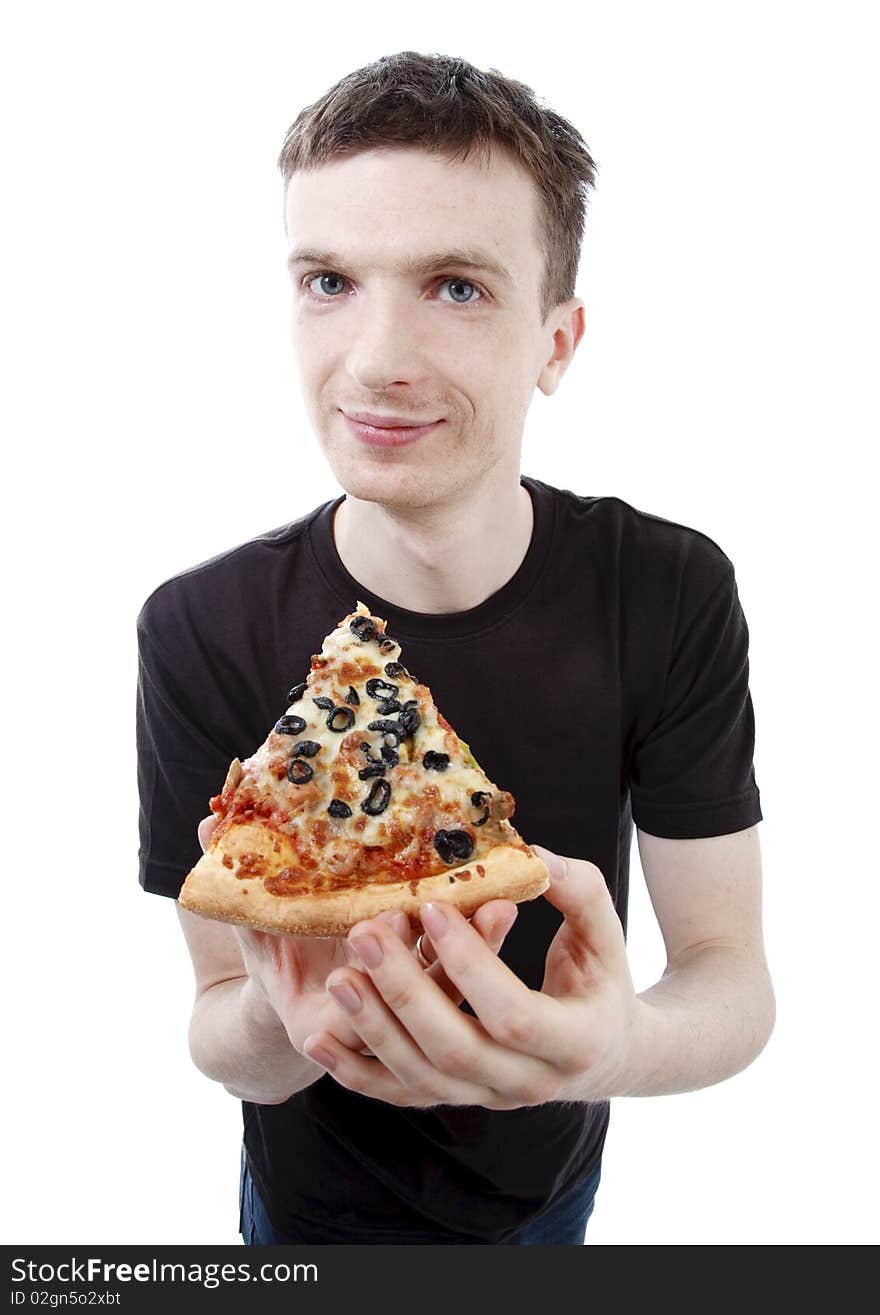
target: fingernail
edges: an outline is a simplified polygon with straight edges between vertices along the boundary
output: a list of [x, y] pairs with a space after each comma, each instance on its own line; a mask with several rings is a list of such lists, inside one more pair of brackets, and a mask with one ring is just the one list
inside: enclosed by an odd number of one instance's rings
[[548, 869], [552, 881], [558, 883], [564, 881], [568, 874], [568, 864], [565, 858], [539, 845], [532, 845], [532, 848]]
[[394, 911], [386, 911], [379, 915], [379, 919], [389, 924], [397, 935], [402, 939], [405, 938], [409, 925], [408, 917], [402, 911], [396, 910]]
[[348, 942], [368, 968], [376, 968], [383, 962], [383, 950], [378, 940], [370, 935], [364, 935]]
[[306, 1057], [321, 1065], [330, 1071], [334, 1070], [336, 1066], [336, 1059], [329, 1051], [317, 1045], [309, 1047], [306, 1041], [303, 1048]]
[[421, 906], [420, 914], [423, 925], [434, 942], [444, 935], [448, 927], [447, 919], [443, 910], [429, 902]]
[[363, 1005], [360, 997], [351, 985], [344, 983], [328, 986], [328, 991], [344, 1010], [350, 1013], [357, 1012]]

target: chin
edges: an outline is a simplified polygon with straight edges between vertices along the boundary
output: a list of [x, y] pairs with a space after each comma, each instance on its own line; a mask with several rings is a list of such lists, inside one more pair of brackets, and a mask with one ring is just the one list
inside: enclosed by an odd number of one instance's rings
[[433, 505], [447, 494], [452, 494], [461, 481], [455, 471], [439, 471], [433, 468], [434, 462], [426, 466], [405, 468], [400, 464], [387, 461], [387, 453], [380, 449], [378, 460], [373, 459], [368, 450], [360, 459], [339, 459], [338, 454], [325, 454], [337, 482], [353, 498], [392, 507], [413, 508]]

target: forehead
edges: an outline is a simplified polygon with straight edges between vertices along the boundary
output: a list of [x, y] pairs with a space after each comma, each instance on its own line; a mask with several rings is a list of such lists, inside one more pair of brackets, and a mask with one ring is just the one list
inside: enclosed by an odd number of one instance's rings
[[312, 171], [295, 173], [289, 181], [285, 209], [286, 226], [291, 248], [314, 247], [344, 252], [351, 258], [390, 268], [417, 258], [422, 250], [456, 249], [481, 251], [516, 275], [540, 264], [537, 191], [530, 175], [505, 152], [494, 149], [490, 155], [477, 154], [464, 161], [451, 162], [447, 157], [414, 148], [381, 148], [335, 159]]

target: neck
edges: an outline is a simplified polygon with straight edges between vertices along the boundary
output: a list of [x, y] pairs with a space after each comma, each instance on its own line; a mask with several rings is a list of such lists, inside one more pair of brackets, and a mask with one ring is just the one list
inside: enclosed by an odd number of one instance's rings
[[477, 606], [507, 583], [524, 559], [532, 537], [533, 510], [530, 496], [515, 473], [502, 484], [490, 480], [456, 492], [454, 502], [418, 507], [388, 506], [347, 496], [334, 513], [333, 534], [337, 550], [348, 572], [369, 591], [406, 610], [431, 613], [457, 613]]

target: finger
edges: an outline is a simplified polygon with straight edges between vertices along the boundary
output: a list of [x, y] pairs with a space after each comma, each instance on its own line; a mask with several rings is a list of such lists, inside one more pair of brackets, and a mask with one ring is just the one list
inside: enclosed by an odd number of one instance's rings
[[418, 931], [410, 923], [408, 916], [401, 910], [386, 910], [376, 916], [380, 919], [388, 923], [403, 942], [411, 951], [415, 947], [418, 937]]
[[206, 852], [211, 837], [219, 824], [220, 819], [216, 815], [211, 814], [199, 823], [197, 832], [200, 845], [203, 851]]
[[[335, 1037], [327, 1033], [315, 1033], [306, 1038], [303, 1053], [310, 1059], [328, 1069], [335, 1081], [349, 1090], [389, 1104], [405, 1107], [423, 1108], [438, 1104], [488, 1104], [492, 1094], [485, 1089], [442, 1081], [442, 1075], [433, 1075], [426, 1065], [422, 1086], [408, 1085], [389, 1069], [380, 1058], [351, 1050], [339, 1044]], [[427, 1085], [430, 1080], [443, 1086], [442, 1095], [438, 1085], [436, 1091]]]
[[[511, 900], [493, 900], [477, 909], [469, 921], [479, 932], [486, 944], [497, 954], [503, 943], [518, 914], [518, 906]], [[429, 934], [425, 931], [421, 940], [421, 951], [431, 966], [438, 962], [436, 947], [432, 944]], [[438, 972], [442, 970], [442, 964], [438, 964]], [[440, 979], [435, 975], [435, 981]]]
[[532, 846], [549, 870], [552, 884], [543, 894], [563, 915], [567, 925], [581, 944], [595, 954], [609, 970], [627, 960], [625, 942], [621, 923], [601, 871], [593, 862], [557, 855], [541, 846]]
[[455, 907], [438, 901], [421, 909], [422, 922], [431, 922], [432, 938], [447, 975], [470, 1004], [483, 1027], [504, 1052], [512, 1050], [523, 1056], [536, 1057], [552, 1064], [560, 1043], [560, 1030], [566, 1026], [561, 1004], [552, 997], [530, 989], [497, 957]]
[[517, 904], [510, 900], [501, 899], [492, 901], [478, 909], [471, 921], [471, 925], [477, 928], [487, 945], [497, 954], [504, 942], [518, 915], [519, 910]]
[[[460, 1081], [506, 1093], [533, 1093], [539, 1083], [546, 1085], [549, 1067], [523, 1053], [511, 1051], [488, 1035], [481, 1023], [455, 1007], [429, 973], [421, 971], [414, 959], [378, 919], [360, 924], [352, 931], [351, 942], [366, 966], [363, 974], [346, 971], [332, 974], [327, 980], [328, 991], [344, 983], [356, 993], [354, 1001], [345, 991], [337, 997], [343, 1008], [350, 1007], [349, 1019], [369, 1047], [407, 1086], [421, 1086], [425, 1058], [439, 1072]], [[493, 953], [458, 910], [454, 913], [483, 958], [502, 975], [508, 1014], [520, 1016], [523, 1005], [522, 993], [535, 1011], [557, 1003], [527, 989]]]
[[[471, 925], [476, 927], [493, 953], [497, 955], [518, 913], [517, 904], [507, 900], [492, 901], [478, 909], [471, 920]], [[426, 931], [421, 942], [422, 952], [431, 965], [426, 971], [455, 1005], [459, 1006], [464, 998], [462, 993], [448, 976]]]

